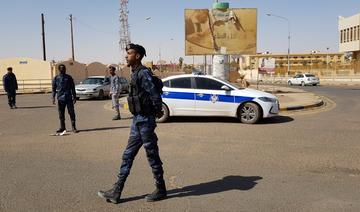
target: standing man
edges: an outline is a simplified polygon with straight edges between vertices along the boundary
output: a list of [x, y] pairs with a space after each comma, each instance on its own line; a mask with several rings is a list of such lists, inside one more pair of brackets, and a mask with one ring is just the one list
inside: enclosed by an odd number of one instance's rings
[[158, 138], [154, 131], [156, 127], [155, 116], [161, 115], [162, 107], [162, 101], [161, 96], [154, 84], [152, 78], [152, 74], [147, 68], [142, 65], [141, 60], [146, 54], [144, 47], [134, 44], [129, 44], [126, 49], [127, 53], [126, 59], [128, 66], [132, 69], [129, 97], [128, 98], [129, 108], [132, 114], [134, 115], [127, 146], [122, 157], [122, 162], [118, 176], [113, 188], [107, 191], [99, 191], [97, 195], [113, 203], [119, 203], [121, 195], [126, 179], [130, 173], [133, 161], [142, 145], [144, 146], [148, 161], [152, 169], [156, 187], [155, 191], [144, 198], [148, 201], [156, 201], [166, 198], [167, 194], [165, 183], [163, 176], [164, 171], [163, 170], [162, 162], [159, 155], [159, 151], [157, 143]]
[[115, 72], [116, 70], [116, 68], [115, 67], [110, 65], [109, 67], [110, 79], [111, 84], [110, 87], [110, 93], [112, 100], [112, 107], [115, 111], [116, 113], [112, 120], [119, 120], [121, 119], [119, 107], [119, 97], [122, 89], [121, 86], [119, 76], [117, 76]]
[[58, 67], [60, 74], [56, 76], [53, 80], [52, 85], [52, 101], [55, 105], [55, 98], [57, 95], [58, 104], [58, 108], [60, 123], [60, 128], [55, 133], [61, 133], [66, 131], [65, 120], [65, 108], [66, 106], [69, 113], [72, 125], [72, 129], [74, 133], [77, 133], [78, 131], [76, 127], [76, 121], [75, 116], [74, 105], [76, 102], [76, 98], [75, 85], [73, 79], [70, 75], [66, 74], [66, 66], [61, 63]]
[[3, 83], [4, 89], [7, 94], [8, 98], [8, 103], [10, 107], [10, 109], [15, 109], [17, 108], [16, 103], [16, 90], [18, 90], [18, 86], [16, 77], [14, 73], [11, 71], [13, 71], [12, 67], [8, 67], [7, 70], [7, 75], [6, 73], [3, 77]]

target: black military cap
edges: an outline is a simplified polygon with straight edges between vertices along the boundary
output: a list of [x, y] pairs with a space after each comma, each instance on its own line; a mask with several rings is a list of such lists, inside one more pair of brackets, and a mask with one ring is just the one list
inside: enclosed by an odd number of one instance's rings
[[138, 53], [143, 56], [146, 56], [146, 51], [144, 47], [140, 45], [131, 43], [126, 46], [126, 51], [130, 50], [128, 49], [133, 49]]

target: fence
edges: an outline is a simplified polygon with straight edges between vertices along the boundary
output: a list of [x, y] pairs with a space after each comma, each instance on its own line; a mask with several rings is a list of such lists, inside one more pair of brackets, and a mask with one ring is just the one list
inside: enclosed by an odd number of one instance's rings
[[[18, 84], [18, 91], [19, 93], [38, 92], [50, 92], [51, 90], [51, 85], [52, 83], [51, 79], [32, 79], [30, 80], [17, 80]], [[0, 92], [4, 92], [3, 83], [4, 82], [0, 81]]]

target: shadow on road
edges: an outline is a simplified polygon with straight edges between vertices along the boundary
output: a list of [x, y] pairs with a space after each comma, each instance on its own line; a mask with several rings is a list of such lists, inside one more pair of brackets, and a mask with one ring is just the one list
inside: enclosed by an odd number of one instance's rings
[[124, 126], [120, 127], [111, 127], [97, 128], [87, 129], [83, 129], [77, 130], [80, 132], [84, 132], [99, 131], [103, 131], [107, 130], [120, 129], [131, 128], [128, 126]]
[[[241, 124], [241, 123], [238, 118], [226, 117], [171, 117], [168, 123], [186, 123], [184, 122], [193, 123], [210, 123], [214, 122], [225, 123], [237, 123]], [[267, 118], [261, 120], [256, 124], [274, 124], [285, 123], [293, 121], [294, 119], [290, 117], [286, 116], [279, 116], [281, 115], [273, 117]]]
[[[227, 176], [218, 180], [187, 186], [180, 188], [176, 189], [168, 190], [168, 199], [173, 198], [192, 196], [199, 196], [218, 193], [233, 190], [237, 190], [244, 191], [249, 190], [256, 186], [259, 183], [256, 181], [263, 179], [262, 177], [258, 176]], [[133, 201], [145, 198], [146, 195], [143, 195], [134, 197], [126, 198], [121, 200], [122, 203], [126, 202]]]
[[50, 105], [52, 106], [47, 105], [49, 106], [23, 106], [25, 107], [21, 106], [16, 109], [35, 109], [50, 108], [55, 107], [55, 105]]
[[283, 116], [279, 115], [279, 116], [272, 117], [260, 120], [257, 124], [261, 125], [270, 124], [277, 124], [290, 122], [294, 120], [294, 118], [287, 116]]

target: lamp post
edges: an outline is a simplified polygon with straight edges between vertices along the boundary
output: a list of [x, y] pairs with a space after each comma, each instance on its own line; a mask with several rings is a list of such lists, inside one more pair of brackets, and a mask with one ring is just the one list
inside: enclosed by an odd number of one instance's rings
[[283, 20], [287, 21], [288, 25], [288, 43], [287, 60], [287, 75], [290, 75], [290, 37], [291, 39], [290, 32], [290, 22], [288, 18], [281, 16], [269, 13], [265, 15], [270, 16], [271, 16], [279, 18]]

